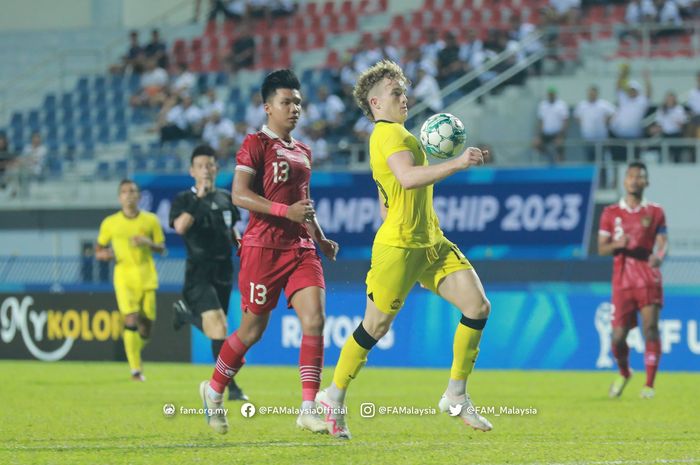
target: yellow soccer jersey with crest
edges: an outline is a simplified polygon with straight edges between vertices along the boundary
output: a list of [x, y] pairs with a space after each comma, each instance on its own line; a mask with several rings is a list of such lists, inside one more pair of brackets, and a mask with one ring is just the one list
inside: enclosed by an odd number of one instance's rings
[[146, 236], [158, 245], [164, 243], [164, 235], [157, 216], [151, 212], [140, 211], [136, 217], [130, 219], [120, 211], [104, 219], [101, 225], [97, 241], [100, 246], [107, 247], [110, 243], [114, 252], [116, 264], [114, 274], [114, 282], [140, 288], [144, 290], [150, 290], [158, 288], [158, 280], [151, 249], [147, 246], [138, 246], [132, 245], [131, 240], [134, 236]]
[[375, 243], [383, 244], [395, 247], [412, 248], [430, 247], [443, 237], [433, 205], [433, 185], [407, 190], [403, 188], [391, 170], [387, 162], [390, 156], [401, 151], [409, 151], [413, 154], [415, 166], [428, 165], [427, 158], [418, 141], [402, 124], [379, 120], [376, 123], [369, 142], [370, 150], [370, 164], [374, 180], [378, 187], [380, 196], [388, 211], [387, 217], [375, 236]]

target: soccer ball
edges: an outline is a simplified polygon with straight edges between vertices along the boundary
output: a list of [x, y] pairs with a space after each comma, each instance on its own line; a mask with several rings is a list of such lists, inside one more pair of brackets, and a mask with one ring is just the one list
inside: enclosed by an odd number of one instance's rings
[[451, 114], [447, 113], [440, 113], [432, 116], [425, 121], [421, 128], [420, 135], [420, 140], [427, 154], [434, 158], [447, 159], [460, 154], [466, 141], [466, 131], [464, 125], [458, 118]]

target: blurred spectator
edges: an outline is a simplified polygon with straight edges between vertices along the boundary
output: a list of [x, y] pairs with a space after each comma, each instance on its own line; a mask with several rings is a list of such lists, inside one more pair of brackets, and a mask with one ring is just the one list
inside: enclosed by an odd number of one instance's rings
[[381, 50], [375, 42], [371, 33], [364, 33], [361, 38], [360, 43], [358, 44], [354, 59], [355, 72], [360, 73], [372, 66], [383, 58]]
[[235, 123], [233, 139], [234, 146], [234, 150], [237, 150], [242, 144], [246, 136], [249, 134], [255, 133], [257, 129], [250, 127], [243, 121], [238, 121]]
[[657, 12], [652, 0], [630, 0], [626, 8], [625, 17], [625, 22], [629, 25], [638, 25], [642, 23], [651, 22], [655, 20]]
[[132, 30], [130, 33], [130, 45], [126, 55], [124, 58], [124, 67], [123, 71], [129, 72], [135, 74], [139, 74], [143, 72], [144, 68], [145, 50], [140, 45], [138, 31]]
[[568, 125], [569, 109], [566, 103], [557, 97], [557, 90], [553, 87], [549, 87], [547, 93], [547, 98], [539, 103], [537, 114], [538, 122], [537, 135], [534, 142], [534, 146], [540, 153], [544, 157], [551, 162], [561, 162], [564, 158], [564, 143], [566, 132]]
[[193, 102], [189, 95], [185, 95], [178, 101], [178, 97], [171, 97], [168, 102], [162, 109], [159, 124], [160, 128], [161, 142], [192, 138], [196, 137], [201, 134], [203, 119], [203, 113]]
[[144, 47], [146, 58], [155, 60], [158, 67], [166, 69], [168, 68], [168, 61], [167, 48], [165, 42], [162, 41], [158, 29], [153, 29], [151, 32], [151, 41]]
[[171, 92], [176, 95], [191, 94], [195, 87], [197, 80], [195, 74], [189, 71], [187, 63], [177, 63], [177, 73], [173, 78], [171, 88]]
[[[617, 97], [618, 99], [616, 111], [611, 119], [610, 124], [611, 133], [615, 138], [622, 139], [636, 139], [644, 136], [643, 120], [648, 109], [652, 90], [648, 72], [644, 73], [646, 89], [645, 93], [642, 93], [643, 89], [640, 83], [636, 81], [628, 81], [628, 68], [622, 68], [621, 72], [618, 78], [617, 89]], [[612, 148], [613, 161], [626, 161], [626, 149], [622, 146], [616, 146]]]
[[426, 60], [430, 62], [433, 67], [437, 69], [438, 59], [438, 53], [445, 47], [445, 43], [439, 39], [437, 30], [433, 28], [428, 28], [425, 33], [426, 37], [425, 44], [420, 48], [422, 60]]
[[32, 133], [30, 145], [26, 146], [19, 157], [15, 158], [14, 162], [8, 165], [7, 170], [8, 178], [12, 178], [17, 185], [13, 190], [12, 195], [16, 195], [18, 191], [22, 191], [22, 195], [26, 195], [27, 183], [28, 180], [42, 180], [43, 178], [48, 151], [47, 147], [43, 144], [42, 135], [37, 131]]
[[270, 5], [271, 17], [280, 17], [289, 16], [295, 13], [297, 6], [296, 2], [293, 0], [272, 0]]
[[326, 163], [329, 159], [330, 154], [327, 141], [324, 136], [324, 132], [323, 125], [312, 125], [308, 130], [308, 137], [306, 141], [311, 149], [313, 157], [313, 162], [315, 168]]
[[6, 186], [4, 176], [6, 170], [13, 164], [16, 157], [16, 154], [11, 151], [10, 150], [7, 137], [5, 133], [0, 133], [0, 189], [5, 189]]
[[208, 19], [214, 21], [220, 12], [225, 18], [239, 21], [245, 18], [247, 10], [247, 4], [246, 0], [210, 0], [211, 7]]
[[233, 139], [235, 146], [235, 150], [238, 150], [242, 145], [244, 141], [247, 136], [256, 132], [256, 130], [246, 125], [245, 121], [236, 121], [234, 125], [235, 130]]
[[231, 73], [234, 74], [243, 69], [253, 68], [255, 61], [255, 38], [251, 35], [248, 24], [245, 21], [240, 24], [240, 35], [232, 42], [230, 55], [227, 59]]
[[209, 122], [205, 126], [202, 135], [203, 140], [217, 151], [219, 158], [226, 160], [231, 151], [234, 140], [235, 130], [233, 122], [227, 118], [222, 118], [218, 111], [215, 111], [211, 114]]
[[[654, 123], [650, 129], [651, 136], [660, 136], [664, 138], [678, 138], [683, 137], [685, 126], [688, 121], [688, 116], [683, 106], [678, 103], [675, 93], [671, 92], [667, 92], [663, 104], [657, 110]], [[670, 148], [671, 160], [676, 163], [681, 161], [681, 157], [682, 147], [674, 146]]]
[[464, 75], [468, 68], [464, 64], [459, 58], [460, 48], [455, 35], [449, 31], [444, 34], [445, 39], [443, 48], [437, 53], [438, 79], [440, 87], [444, 87]]
[[265, 122], [267, 117], [260, 92], [254, 92], [251, 97], [251, 100], [246, 109], [245, 114], [245, 120], [248, 126], [255, 128], [256, 130], [260, 130]]
[[358, 140], [364, 141], [368, 140], [369, 136], [373, 130], [375, 124], [366, 117], [363, 114], [356, 122], [353, 127], [353, 133]]
[[691, 122], [690, 135], [691, 137], [700, 138], [700, 72], [698, 72], [696, 76], [696, 87], [690, 90], [687, 105], [691, 113]]
[[649, 106], [649, 99], [651, 96], [651, 84], [649, 79], [648, 72], [644, 74], [646, 87], [646, 91], [642, 93], [643, 89], [640, 83], [636, 81], [627, 81], [627, 72], [623, 70], [618, 79], [617, 90], [617, 94], [618, 102], [616, 111], [611, 120], [610, 126], [613, 136], [620, 138], [639, 138], [643, 136], [643, 128], [642, 121]]
[[224, 115], [225, 106], [224, 102], [220, 99], [217, 98], [216, 89], [212, 87], [207, 89], [204, 100], [200, 106], [202, 110], [203, 114], [205, 118], [210, 118], [213, 113], [217, 111], [220, 115]]
[[581, 0], [550, 0], [548, 11], [545, 13], [551, 15], [559, 24], [575, 24], [576, 21], [580, 14]]
[[326, 86], [319, 86], [317, 93], [317, 102], [309, 104], [309, 111], [316, 112], [323, 123], [324, 129], [328, 132], [333, 134], [342, 129], [343, 122], [343, 118], [346, 107], [342, 100], [336, 94], [331, 94]]
[[429, 108], [417, 117], [421, 120], [433, 113], [438, 113], [443, 111], [443, 102], [439, 86], [435, 78], [427, 72], [428, 64], [418, 68], [417, 81], [413, 90], [412, 94], [417, 103], [425, 103]]
[[427, 60], [423, 60], [421, 54], [420, 49], [416, 46], [409, 46], [406, 50], [403, 59], [403, 66], [404, 72], [409, 81], [416, 83], [418, 79], [418, 69], [422, 67], [424, 71], [434, 77], [437, 77], [437, 71], [434, 65]]
[[381, 56], [381, 59], [385, 59], [400, 63], [400, 56], [397, 50], [394, 46], [387, 44], [386, 39], [383, 35], [379, 35], [377, 39], [377, 47]]
[[587, 158], [589, 162], [595, 161], [595, 150], [593, 143], [607, 139], [609, 135], [608, 130], [608, 124], [615, 111], [614, 105], [606, 100], [599, 98], [598, 87], [594, 85], [589, 87], [588, 92], [587, 99], [578, 103], [574, 111], [574, 115], [580, 126], [580, 133], [583, 140], [590, 143], [585, 146]]
[[140, 92], [131, 98], [131, 106], [143, 106], [156, 107], [162, 104], [166, 96], [164, 92], [168, 83], [169, 78], [165, 69], [158, 67], [156, 61], [150, 58], [146, 62], [146, 70], [142, 75], [140, 80], [141, 86]]
[[662, 26], [665, 28], [656, 31], [652, 36], [656, 38], [683, 33], [682, 27], [682, 20], [680, 11], [674, 0], [655, 0], [654, 4], [657, 10], [657, 23]]
[[[535, 25], [528, 22], [523, 22], [519, 14], [514, 14], [510, 20], [510, 39], [520, 43], [527, 39], [532, 34], [538, 30]], [[537, 53], [544, 49], [544, 45], [540, 39], [537, 39], [529, 43], [522, 48], [525, 58]], [[533, 74], [540, 75], [542, 71], [542, 60], [537, 60], [531, 67]]]

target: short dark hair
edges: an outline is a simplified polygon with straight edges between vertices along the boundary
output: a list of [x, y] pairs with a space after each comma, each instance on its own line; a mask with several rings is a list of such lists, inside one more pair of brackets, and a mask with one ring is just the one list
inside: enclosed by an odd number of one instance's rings
[[193, 152], [192, 152], [190, 161], [191, 165], [196, 157], [203, 156], [212, 157], [216, 158], [216, 150], [208, 144], [203, 144], [194, 148]]
[[300, 90], [301, 85], [297, 77], [292, 70], [286, 69], [280, 69], [268, 74], [264, 79], [261, 90], [261, 94], [263, 102], [267, 102], [269, 98], [275, 94], [277, 89], [289, 89]]
[[645, 175], [649, 176], [648, 175], [648, 170], [646, 164], [640, 161], [633, 161], [628, 164], [628, 165], [627, 169], [638, 168], [645, 171]]
[[131, 179], [127, 178], [125, 178], [120, 181], [118, 189], [118, 192], [120, 192], [122, 187], [123, 186], [127, 184], [133, 184], [140, 192], [140, 189], [137, 183]]

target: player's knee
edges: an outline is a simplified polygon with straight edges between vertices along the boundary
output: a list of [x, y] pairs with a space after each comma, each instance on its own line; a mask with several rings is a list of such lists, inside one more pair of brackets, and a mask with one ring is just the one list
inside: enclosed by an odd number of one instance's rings
[[305, 316], [301, 321], [302, 328], [303, 334], [312, 335], [322, 335], [325, 322], [325, 317], [323, 313], [319, 311], [314, 313], [315, 314]]
[[366, 319], [362, 321], [362, 325], [366, 331], [370, 336], [376, 340], [380, 339], [387, 334], [391, 326], [391, 320], [383, 321], [369, 321]]
[[480, 305], [479, 310], [479, 314], [480, 318], [485, 319], [486, 317], [487, 319], [490, 314], [491, 308], [491, 304], [489, 300], [485, 297], [484, 297]]
[[650, 340], [654, 341], [659, 339], [659, 331], [658, 324], [655, 322], [644, 326], [643, 331], [645, 340], [650, 342]]

